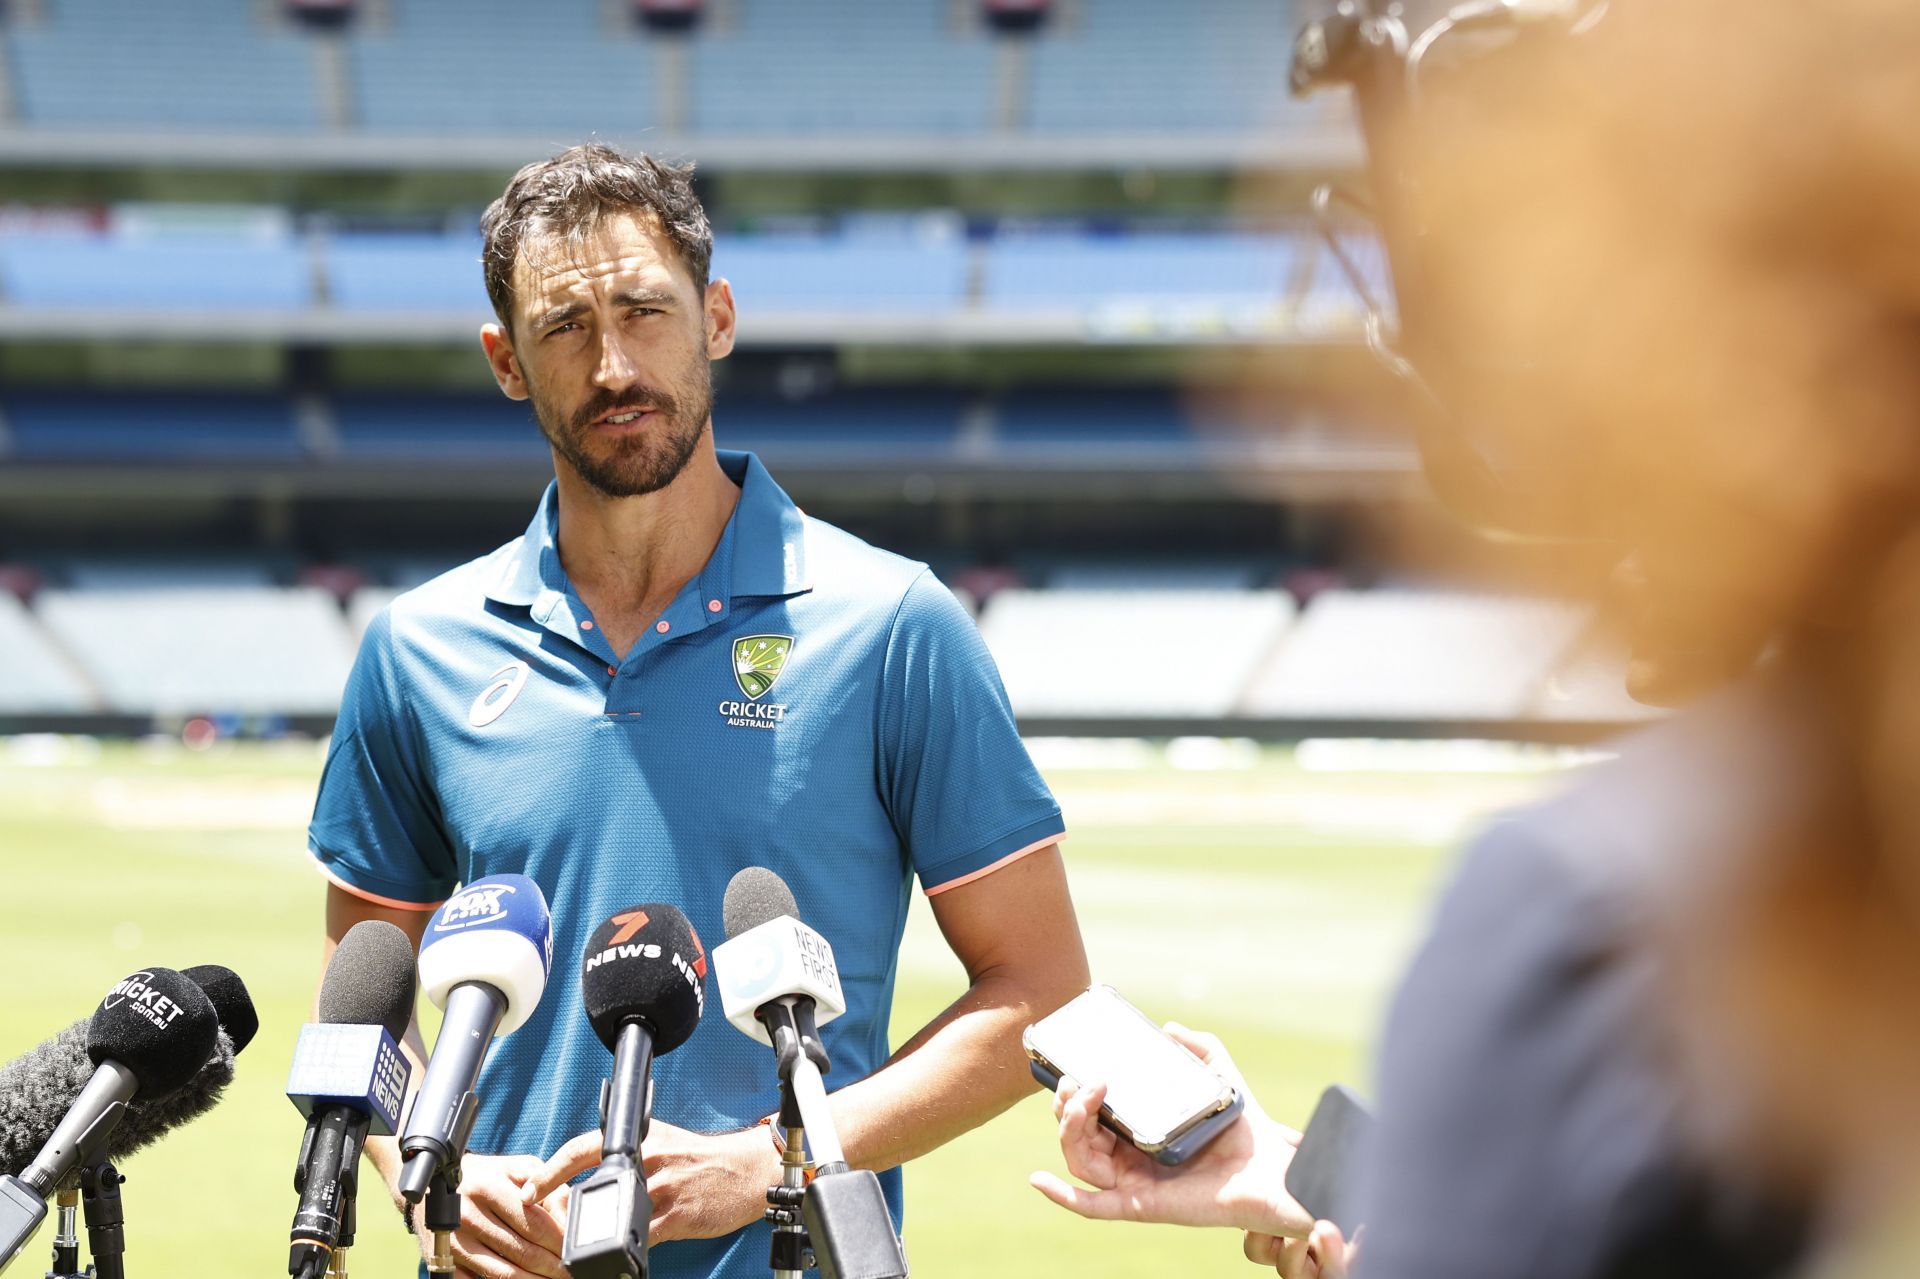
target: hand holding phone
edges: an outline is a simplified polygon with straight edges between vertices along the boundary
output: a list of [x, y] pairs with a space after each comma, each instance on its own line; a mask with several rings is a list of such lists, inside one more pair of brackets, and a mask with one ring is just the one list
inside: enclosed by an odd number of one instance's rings
[[[1100, 1083], [1077, 1087], [1072, 1071], [1053, 1097], [1062, 1151], [1068, 1172], [1091, 1188], [1073, 1185], [1051, 1172], [1035, 1172], [1029, 1180], [1045, 1197], [1083, 1217], [1107, 1220], [1121, 1219], [1199, 1226], [1221, 1226], [1304, 1239], [1314, 1223], [1284, 1191], [1283, 1176], [1300, 1134], [1267, 1118], [1246, 1088], [1224, 1047], [1217, 1038], [1170, 1024], [1165, 1033], [1146, 1021], [1152, 1035], [1165, 1038], [1214, 1077], [1214, 1088], [1224, 1081], [1242, 1105], [1203, 1146], [1187, 1152], [1179, 1166], [1166, 1166], [1104, 1120], [1109, 1089]], [[1057, 1049], [1049, 1032], [1029, 1037], [1029, 1048], [1049, 1057]], [[1146, 1128], [1140, 1113], [1129, 1104], [1121, 1111]], [[1103, 1073], [1091, 1066], [1081, 1066], [1096, 1081]], [[1110, 991], [1081, 998], [1118, 998]], [[1050, 1071], [1035, 1058], [1037, 1077]], [[1064, 1056], [1078, 1050], [1058, 1048]]]

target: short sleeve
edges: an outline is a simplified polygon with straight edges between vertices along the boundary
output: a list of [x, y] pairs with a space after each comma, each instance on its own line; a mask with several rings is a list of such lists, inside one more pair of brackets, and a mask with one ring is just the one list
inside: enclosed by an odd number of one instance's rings
[[400, 689], [390, 610], [381, 611], [369, 625], [348, 681], [323, 771], [309, 834], [309, 849], [329, 878], [351, 892], [389, 906], [429, 908], [449, 896], [456, 882], [456, 861], [439, 818], [438, 805], [426, 780], [420, 741]]
[[896, 613], [887, 642], [878, 708], [881, 795], [923, 888], [930, 894], [956, 886], [1059, 839], [1064, 831], [1060, 810], [1035, 768], [1021, 740], [999, 673], [972, 619], [930, 572], [923, 572], [908, 589]]

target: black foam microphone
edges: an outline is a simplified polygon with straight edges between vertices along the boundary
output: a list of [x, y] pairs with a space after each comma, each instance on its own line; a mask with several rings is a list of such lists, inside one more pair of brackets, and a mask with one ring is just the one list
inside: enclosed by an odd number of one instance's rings
[[136, 1096], [151, 1098], [167, 1095], [189, 1084], [213, 1056], [221, 1024], [210, 998], [191, 979], [171, 969], [153, 968], [133, 973], [113, 987], [87, 1024], [86, 1055], [95, 1068], [63, 1114], [44, 1113], [29, 1117], [36, 1127], [50, 1124], [51, 1133], [20, 1175], [0, 1177], [0, 1267], [11, 1261], [44, 1217], [46, 1197], [84, 1161], [108, 1152], [108, 1142]]
[[[180, 970], [208, 995], [221, 1029], [208, 1060], [187, 1084], [163, 1096], [136, 1095], [98, 1154], [117, 1161], [150, 1145], [171, 1130], [193, 1120], [216, 1104], [235, 1075], [235, 1056], [250, 1043], [258, 1028], [257, 1014], [242, 980], [230, 970], [214, 964]], [[0, 1066], [0, 1174], [19, 1176], [52, 1133], [52, 1126], [73, 1105], [96, 1070], [87, 1053], [90, 1020], [82, 1018], [17, 1059]]]
[[410, 1070], [397, 1045], [413, 1016], [416, 967], [412, 942], [401, 929], [386, 921], [368, 920], [355, 925], [342, 938], [327, 967], [318, 998], [318, 1022], [303, 1026], [289, 1077], [288, 1097], [308, 1120], [293, 1178], [299, 1199], [290, 1234], [289, 1274], [317, 1279], [327, 1268], [331, 1255], [352, 1241], [358, 1161], [369, 1129], [385, 1136], [394, 1133]]
[[647, 1123], [647, 1091], [652, 1059], [679, 1047], [694, 1033], [703, 1010], [708, 962], [698, 936], [682, 911], [668, 903], [649, 903], [616, 913], [594, 931], [583, 958], [582, 995], [588, 1019], [598, 1037], [615, 1055], [613, 1074], [602, 1089], [603, 1164], [576, 1192], [571, 1201], [563, 1260], [574, 1279], [647, 1279], [647, 1233], [652, 1211], [639, 1154]]

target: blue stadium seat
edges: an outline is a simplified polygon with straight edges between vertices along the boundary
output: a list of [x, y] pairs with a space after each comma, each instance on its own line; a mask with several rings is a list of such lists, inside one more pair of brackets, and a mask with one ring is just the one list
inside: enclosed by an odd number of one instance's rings
[[712, 274], [729, 279], [743, 310], [826, 310], [944, 311], [960, 305], [967, 291], [968, 246], [959, 238], [902, 239], [897, 237], [764, 235], [721, 238], [716, 245]]
[[261, 394], [193, 394], [88, 390], [57, 393], [21, 392], [4, 397], [3, 407], [13, 441], [12, 457], [18, 460], [101, 462], [158, 461], [198, 462], [295, 460], [302, 452], [293, 407], [285, 397]]
[[1225, 302], [1277, 302], [1284, 296], [1298, 248], [1297, 238], [1283, 235], [1187, 234], [1154, 233], [1090, 236], [1072, 232], [997, 239], [988, 247], [982, 293], [986, 305], [1091, 304], [1153, 299], [1206, 300]]
[[338, 396], [334, 399], [335, 425], [343, 456], [360, 460], [410, 458], [456, 466], [470, 463], [537, 461], [548, 455], [546, 446], [527, 404], [493, 394], [357, 393]]
[[267, 24], [255, 0], [194, 0], [190, 5], [129, 2], [125, 0], [42, 0], [46, 22], [16, 25], [9, 31], [20, 119], [29, 124], [313, 130], [321, 125], [312, 49], [307, 39], [290, 28]]
[[377, 234], [356, 233], [333, 236], [324, 255], [328, 295], [333, 305], [345, 309], [467, 311], [479, 316], [491, 313], [480, 268], [481, 240], [477, 237], [424, 234]]
[[691, 57], [692, 125], [694, 132], [712, 134], [813, 134], [982, 133], [992, 128], [995, 60], [990, 38], [978, 30], [954, 31], [950, 0], [837, 0], [829, 7], [783, 0], [735, 0], [733, 22], [695, 39]]
[[1003, 443], [1014, 446], [1033, 444], [1078, 444], [1094, 446], [1153, 444], [1182, 445], [1190, 442], [1189, 426], [1173, 390], [1151, 387], [1121, 390], [1106, 388], [1065, 387], [1028, 389], [1010, 393], [1000, 405], [999, 436]]
[[716, 440], [721, 447], [749, 449], [787, 457], [802, 456], [809, 450], [855, 450], [866, 460], [909, 457], [936, 457], [950, 453], [956, 444], [962, 405], [957, 394], [933, 390], [902, 390], [890, 388], [850, 388], [820, 396], [793, 400], [751, 395], [730, 395], [722, 388], [717, 395], [714, 415]]
[[0, 296], [10, 303], [60, 307], [196, 308], [201, 307], [296, 309], [312, 304], [312, 272], [304, 246], [293, 240], [263, 243], [206, 237], [135, 237], [32, 233], [11, 235], [0, 241]]
[[541, 0], [535, 11], [523, 0], [391, 0], [391, 22], [378, 27], [362, 24], [350, 37], [351, 65], [361, 126], [376, 131], [499, 133], [545, 137], [554, 151], [597, 134], [627, 138], [659, 124], [655, 96], [657, 49], [633, 24], [606, 20], [609, 7], [596, 0]]

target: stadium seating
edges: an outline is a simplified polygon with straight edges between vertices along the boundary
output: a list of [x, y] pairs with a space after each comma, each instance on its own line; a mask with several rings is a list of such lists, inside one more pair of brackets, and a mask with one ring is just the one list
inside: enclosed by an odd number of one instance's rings
[[990, 39], [978, 30], [955, 31], [951, 0], [837, 0], [829, 9], [785, 0], [736, 0], [732, 20], [691, 43], [691, 130], [698, 135], [791, 134], [986, 133], [993, 125], [994, 57]]
[[0, 240], [0, 297], [13, 304], [63, 308], [178, 310], [221, 308], [295, 310], [314, 303], [311, 261], [303, 244], [291, 239], [265, 243], [218, 236], [155, 236], [13, 232]]
[[1249, 676], [1294, 620], [1292, 598], [1279, 591], [1100, 591], [1008, 589], [993, 595], [980, 618], [981, 630], [998, 663], [1016, 714], [1028, 717], [1226, 716], [1232, 713]]
[[94, 709], [94, 694], [19, 600], [9, 593], [0, 592], [0, 653], [6, 656], [0, 664], [0, 715], [80, 714]]
[[319, 588], [46, 590], [35, 601], [41, 623], [102, 694], [102, 709], [115, 713], [162, 716], [207, 713], [272, 714], [331, 714], [336, 711], [352, 657], [352, 641], [335, 600]]
[[733, 395], [721, 390], [715, 401], [715, 435], [721, 447], [748, 449], [774, 457], [804, 454], [822, 458], [852, 450], [868, 461], [950, 458], [956, 445], [961, 413], [959, 396], [936, 389], [845, 388], [822, 396], [787, 399], [753, 395]]
[[965, 241], [952, 236], [898, 237], [854, 234], [833, 236], [772, 235], [719, 237], [714, 248], [713, 275], [729, 279], [743, 311], [831, 311], [946, 312], [965, 304], [970, 257]]
[[1367, 591], [1332, 589], [1317, 594], [1300, 622], [1254, 678], [1239, 709], [1253, 716], [1305, 719], [1439, 721], [1507, 720], [1526, 716], [1539, 688], [1572, 644], [1587, 620], [1581, 609], [1554, 601], [1394, 589]]
[[192, 5], [129, 3], [124, 0], [39, 0], [45, 23], [22, 23], [9, 32], [18, 115], [27, 124], [315, 130], [321, 123], [312, 47], [297, 31], [262, 21], [263, 6], [251, 0], [193, 0]]
[[335, 435], [343, 458], [356, 460], [430, 458], [445, 464], [509, 461], [537, 461], [547, 456], [547, 447], [527, 405], [497, 394], [347, 393], [333, 398]]
[[323, 256], [328, 301], [344, 310], [427, 311], [459, 311], [481, 316], [491, 315], [480, 266], [481, 242], [478, 235], [346, 233], [331, 236]]
[[19, 392], [0, 398], [12, 441], [11, 456], [17, 460], [88, 462], [137, 461], [263, 462], [296, 459], [302, 452], [292, 403], [284, 397], [255, 394], [196, 394], [89, 390], [83, 393]]
[[1038, 304], [1090, 306], [1150, 301], [1165, 305], [1194, 301], [1216, 304], [1278, 302], [1286, 293], [1299, 241], [1288, 235], [1157, 233], [1101, 235], [1059, 232], [994, 240], [987, 253], [982, 294], [986, 306], [1022, 307]]
[[595, 0], [541, 0], [536, 12], [521, 0], [390, 0], [386, 24], [359, 23], [349, 40], [356, 123], [372, 132], [442, 133], [450, 131], [535, 137], [561, 145], [595, 135], [633, 137], [661, 123], [655, 93], [657, 48], [627, 23], [607, 21], [608, 7]]

